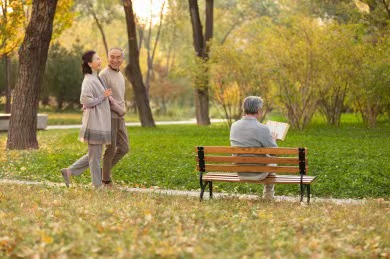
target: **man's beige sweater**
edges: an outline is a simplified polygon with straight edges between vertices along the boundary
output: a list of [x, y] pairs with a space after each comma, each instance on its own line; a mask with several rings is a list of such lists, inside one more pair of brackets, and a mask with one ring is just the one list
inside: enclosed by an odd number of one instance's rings
[[[112, 96], [115, 100], [119, 102], [125, 110], [125, 80], [121, 72], [120, 71], [116, 71], [109, 67], [106, 67], [101, 71], [99, 75], [105, 84], [107, 88], [112, 89]], [[111, 111], [111, 117], [114, 118], [119, 118], [119, 115], [116, 113]]]

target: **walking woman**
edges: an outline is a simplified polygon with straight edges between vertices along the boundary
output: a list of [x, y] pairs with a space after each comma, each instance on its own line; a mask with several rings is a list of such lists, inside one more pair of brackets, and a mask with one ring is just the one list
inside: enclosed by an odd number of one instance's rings
[[88, 144], [88, 154], [85, 155], [68, 168], [60, 169], [66, 185], [69, 188], [70, 176], [77, 176], [83, 173], [89, 166], [91, 173], [92, 183], [95, 187], [99, 187], [102, 183], [102, 175], [100, 163], [103, 144], [111, 144], [111, 115], [109, 101], [108, 97], [112, 94], [111, 89], [106, 89], [98, 76], [98, 72], [101, 68], [101, 60], [95, 51], [86, 51], [82, 57], [82, 69], [84, 76], [81, 93], [80, 101], [84, 109], [82, 121], [82, 127], [79, 136], [79, 140]]

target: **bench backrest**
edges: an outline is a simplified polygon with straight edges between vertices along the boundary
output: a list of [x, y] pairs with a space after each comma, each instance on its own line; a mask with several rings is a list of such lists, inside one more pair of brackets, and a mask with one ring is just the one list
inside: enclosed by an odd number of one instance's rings
[[[307, 174], [308, 169], [307, 148], [244, 148], [236, 147], [214, 146], [196, 146], [197, 158], [197, 170], [200, 172], [271, 172], [275, 173], [302, 174]], [[278, 164], [275, 166], [270, 166], [267, 164]], [[271, 155], [271, 157], [265, 156], [266, 154]], [[252, 156], [254, 155], [265, 155], [263, 156]], [[241, 165], [243, 164], [252, 164], [250, 165]], [[250, 155], [248, 156], [241, 156], [243, 155]], [[253, 164], [260, 164], [258, 165], [251, 165]]]

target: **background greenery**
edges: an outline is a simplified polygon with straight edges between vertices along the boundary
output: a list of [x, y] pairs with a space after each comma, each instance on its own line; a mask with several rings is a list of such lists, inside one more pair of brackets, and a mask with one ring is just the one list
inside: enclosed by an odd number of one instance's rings
[[[294, 128], [303, 128], [307, 126], [316, 112], [321, 112], [326, 116], [328, 124], [339, 126], [341, 112], [356, 112], [366, 126], [375, 127], [376, 121], [389, 116], [390, 106], [390, 11], [389, 0], [311, 0], [295, 1], [291, 0], [275, 1], [242, 0], [214, 1], [214, 33], [210, 48], [210, 60], [204, 64], [194, 57], [190, 17], [187, 1], [167, 0], [161, 16], [163, 20], [159, 23], [161, 0], [154, 0], [151, 8], [140, 0], [133, 0], [137, 17], [137, 31], [140, 41], [140, 61], [144, 79], [148, 73], [147, 54], [156, 42], [156, 50], [150, 80], [150, 100], [154, 116], [174, 119], [184, 115], [179, 110], [185, 110], [185, 117], [194, 117], [193, 91], [197, 86], [194, 79], [200, 76], [207, 77], [212, 106], [218, 110], [218, 115], [225, 117], [232, 122], [241, 116], [240, 107], [244, 97], [250, 95], [259, 95], [265, 99], [265, 112], [277, 111], [283, 114]], [[49, 52], [41, 100], [41, 111], [69, 112], [79, 110], [79, 97], [82, 78], [80, 71], [80, 52], [94, 48], [106, 62], [101, 32], [97, 26], [98, 21], [106, 37], [108, 46], [120, 46], [127, 52], [126, 28], [122, 2], [117, 0], [60, 0], [54, 24], [56, 29]], [[2, 23], [1, 27], [7, 47], [0, 49], [0, 56], [7, 54], [11, 60], [11, 89], [15, 83], [18, 56], [16, 47], [23, 36], [23, 22], [26, 18], [22, 10], [29, 10], [25, 1], [13, 1], [15, 11], [10, 21], [21, 30], [13, 30], [11, 24]], [[127, 105], [129, 113], [136, 114], [134, 99], [130, 85], [127, 81]], [[4, 62], [0, 62], [0, 109], [4, 102]], [[200, 16], [204, 19], [204, 1], [199, 1]]]

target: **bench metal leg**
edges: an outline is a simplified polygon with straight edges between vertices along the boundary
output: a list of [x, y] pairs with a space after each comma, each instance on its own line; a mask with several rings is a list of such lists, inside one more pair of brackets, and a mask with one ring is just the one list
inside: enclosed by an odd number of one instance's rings
[[201, 184], [201, 190], [200, 197], [200, 201], [204, 200], [203, 199], [204, 192], [206, 188], [209, 183], [209, 182], [204, 183], [206, 184]]
[[307, 200], [308, 205], [310, 202], [310, 184], [304, 184], [302, 185], [301, 186], [301, 191], [300, 196], [301, 194], [300, 201], [300, 202], [304, 202], [303, 201], [305, 190], [306, 188]]
[[304, 194], [306, 188], [307, 199], [307, 203], [310, 204], [310, 194], [311, 196], [310, 190], [311, 192], [310, 188], [310, 184], [304, 184], [306, 185], [301, 185], [301, 191], [300, 196], [301, 194], [300, 202], [303, 202]]
[[210, 199], [214, 198], [213, 197], [213, 189], [212, 191], [213, 187], [213, 183], [211, 182], [209, 182], [209, 189]]

